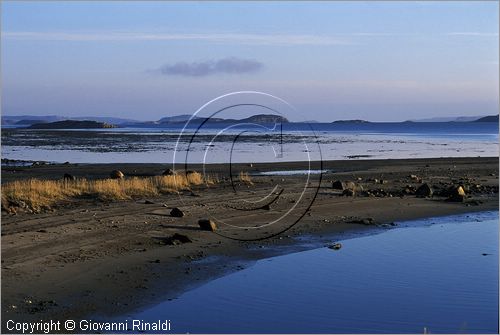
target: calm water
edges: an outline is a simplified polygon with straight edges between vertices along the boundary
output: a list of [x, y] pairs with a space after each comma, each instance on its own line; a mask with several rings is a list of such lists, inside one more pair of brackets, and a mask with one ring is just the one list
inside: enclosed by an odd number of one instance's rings
[[[383, 123], [351, 124], [283, 124], [283, 132], [272, 125], [250, 128], [233, 127], [226, 129], [222, 127], [202, 129], [191, 139], [194, 129], [188, 129], [189, 136], [182, 138], [176, 158], [176, 162], [187, 160], [194, 163], [261, 162], [302, 161], [306, 160], [410, 158], [498, 156], [498, 124], [494, 123]], [[127, 162], [132, 163], [172, 163], [180, 128], [128, 128], [89, 130], [46, 130], [2, 129], [2, 158], [25, 160], [41, 160], [58, 162], [97, 163]]]
[[172, 332], [215, 333], [422, 333], [426, 331], [434, 333], [498, 333], [498, 212], [484, 212], [477, 214], [455, 216], [403, 223], [397, 228], [380, 234], [361, 237], [342, 241], [343, 247], [338, 251], [322, 248], [261, 260], [246, 269], [212, 281], [181, 295], [178, 299], [165, 302], [136, 314], [126, 317], [153, 321], [171, 319]]

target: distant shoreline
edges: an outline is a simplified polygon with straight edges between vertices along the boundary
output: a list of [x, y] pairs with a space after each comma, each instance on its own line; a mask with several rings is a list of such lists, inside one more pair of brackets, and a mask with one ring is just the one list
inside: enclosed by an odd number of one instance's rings
[[[232, 119], [214, 118], [196, 117], [189, 115], [181, 115], [179, 116], [166, 117], [156, 121], [141, 121], [101, 117], [90, 117], [68, 118], [56, 116], [39, 117], [31, 116], [20, 117], [12, 116], [6, 116], [2, 117], [2, 128], [6, 125], [10, 127], [22, 128], [49, 129], [82, 129], [104, 128], [119, 127], [123, 128], [162, 127], [177, 127], [186, 125], [197, 126], [204, 124], [211, 125], [228, 125], [241, 123], [266, 124], [282, 123], [299, 124], [318, 124], [322, 125], [327, 124], [394, 124], [417, 123], [459, 123], [482, 122], [487, 123], [494, 122], [499, 123], [499, 116], [497, 115], [470, 117], [458, 117], [454, 119], [444, 118], [398, 121], [370, 121], [361, 119], [337, 120], [327, 122], [307, 121], [290, 121], [283, 117], [272, 115], [256, 115], [242, 119]], [[96, 123], [92, 128], [85, 127], [77, 128], [79, 124], [84, 125], [84, 123]]]

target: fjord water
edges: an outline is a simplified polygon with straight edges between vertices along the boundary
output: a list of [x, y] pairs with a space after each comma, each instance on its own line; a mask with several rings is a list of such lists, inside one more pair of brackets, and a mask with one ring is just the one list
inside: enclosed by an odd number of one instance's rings
[[325, 247], [261, 260], [245, 269], [207, 283], [173, 299], [128, 317], [147, 321], [170, 320], [174, 333], [425, 333], [498, 333], [498, 212], [484, 212], [474, 214], [444, 217], [401, 223], [399, 227], [377, 234], [341, 241], [342, 247], [338, 252]]
[[[228, 128], [212, 125], [208, 128], [186, 130], [189, 135], [181, 140], [178, 149], [185, 150], [189, 139], [189, 153], [188, 162], [225, 163], [229, 161], [228, 153], [231, 152], [231, 162], [271, 162], [370, 158], [371, 159], [498, 156], [498, 124], [494, 122], [484, 123], [468, 122], [446, 123], [413, 123], [369, 123], [353, 124], [349, 123], [283, 124], [283, 132], [272, 124], [256, 127]], [[86, 163], [171, 163], [182, 126], [166, 128], [133, 128], [64, 130], [2, 129], [2, 158], [21, 160], [39, 160], [59, 162]], [[276, 151], [284, 153], [277, 159]], [[184, 158], [175, 158], [184, 162]], [[190, 137], [196, 131], [196, 136]]]

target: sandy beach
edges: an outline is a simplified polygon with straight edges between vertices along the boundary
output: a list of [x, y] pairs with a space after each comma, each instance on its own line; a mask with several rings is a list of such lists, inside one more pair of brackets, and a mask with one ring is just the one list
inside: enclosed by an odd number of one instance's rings
[[[104, 202], [89, 198], [65, 202], [39, 213], [17, 210], [15, 214], [2, 211], [2, 318], [21, 320], [79, 318], [93, 316], [115, 316], [175, 297], [180, 293], [209, 279], [240, 269], [255, 260], [279, 253], [294, 251], [295, 236], [312, 234], [318, 238], [328, 235], [327, 244], [348, 236], [379, 232], [397, 227], [397, 221], [487, 210], [498, 210], [498, 158], [458, 158], [399, 160], [361, 160], [312, 162], [311, 169], [324, 169], [323, 175], [315, 174], [307, 181], [303, 175], [265, 175], [269, 171], [300, 170], [310, 167], [306, 162], [275, 164], [234, 164], [231, 169], [250, 173], [252, 183], [230, 182], [227, 165], [189, 166], [190, 168], [218, 178], [218, 182], [152, 198]], [[127, 178], [161, 175], [168, 166], [161, 164], [63, 164], [2, 168], [2, 183], [31, 178], [58, 180], [66, 173], [79, 178], [96, 179], [107, 178], [111, 170], [120, 169]], [[237, 198], [260, 199], [266, 196], [275, 183], [284, 189], [267, 208], [236, 208]], [[234, 228], [220, 223], [217, 233], [200, 230], [197, 220], [210, 217], [241, 228]], [[463, 184], [467, 196], [463, 202], [451, 201], [440, 191]], [[336, 180], [355, 183], [358, 189], [353, 196], [331, 186]], [[417, 197], [413, 191], [425, 183], [433, 187], [435, 195], [431, 197]], [[293, 210], [273, 226], [254, 229], [256, 225], [272, 221], [276, 214], [281, 216], [294, 206]], [[173, 217], [170, 213], [175, 206], [184, 212], [184, 217]], [[298, 223], [283, 233], [277, 234], [298, 219]], [[261, 239], [257, 241], [241, 241], [237, 239]], [[189, 238], [187, 242], [174, 233]], [[200, 263], [200, 259], [210, 260]]]

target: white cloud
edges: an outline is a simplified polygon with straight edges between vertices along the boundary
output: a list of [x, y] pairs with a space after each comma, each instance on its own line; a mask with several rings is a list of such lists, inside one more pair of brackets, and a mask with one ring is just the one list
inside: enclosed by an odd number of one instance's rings
[[297, 34], [248, 34], [226, 33], [174, 33], [152, 32], [39, 32], [26, 31], [22, 32], [5, 32], [2, 34], [3, 38], [15, 40], [35, 40], [58, 41], [177, 41], [203, 41], [221, 43], [234, 43], [256, 45], [334, 45], [351, 44], [351, 42], [336, 36]]
[[461, 36], [480, 37], [498, 37], [499, 35], [499, 33], [498, 32], [494, 33], [486, 32], [449, 32], [451, 33], [447, 33], [444, 35], [451, 36]]

